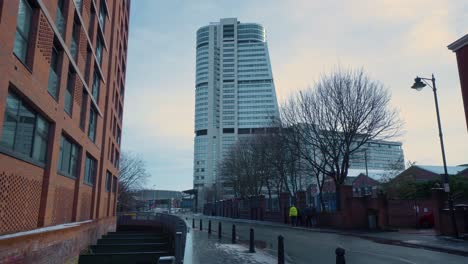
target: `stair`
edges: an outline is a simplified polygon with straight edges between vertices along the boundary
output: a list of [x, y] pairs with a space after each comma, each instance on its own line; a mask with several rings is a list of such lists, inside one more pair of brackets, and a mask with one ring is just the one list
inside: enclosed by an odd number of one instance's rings
[[154, 232], [154, 230], [148, 231], [138, 230], [140, 231], [126, 231], [110, 232], [97, 241], [97, 244], [90, 246], [88, 253], [80, 255], [78, 264], [134, 264], [157, 264], [161, 257], [175, 255], [171, 248], [169, 236], [161, 231]]

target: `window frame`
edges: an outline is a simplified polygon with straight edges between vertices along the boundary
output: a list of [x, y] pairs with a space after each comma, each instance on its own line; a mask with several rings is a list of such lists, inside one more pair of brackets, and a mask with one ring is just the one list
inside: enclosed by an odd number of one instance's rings
[[[96, 140], [97, 125], [97, 121], [98, 117], [97, 116], [97, 111], [93, 108], [95, 107], [91, 106], [89, 111], [90, 113], [88, 121], [88, 132], [87, 134], [89, 139], [93, 142], [97, 141]], [[92, 136], [91, 134], [92, 131]]]
[[[62, 133], [59, 149], [59, 155], [57, 165], [57, 174], [73, 179], [77, 179], [79, 176], [80, 167], [81, 161], [80, 163], [81, 151], [81, 146], [79, 145], [72, 139], [68, 136]], [[68, 164], [68, 171], [63, 169], [64, 155], [68, 155], [68, 161], [66, 161]], [[70, 144], [69, 153], [64, 153], [65, 147], [65, 143]], [[73, 161], [75, 167], [73, 170]]]
[[[17, 57], [19, 61], [29, 69], [29, 65], [28, 60], [30, 56], [30, 47], [31, 30], [33, 22], [34, 14], [34, 9], [33, 5], [28, 1], [30, 0], [19, 0], [18, 11], [16, 14], [17, 18], [15, 30], [15, 36], [13, 46], [13, 53], [15, 57]], [[28, 28], [27, 32], [22, 32], [22, 30], [19, 30], [18, 24], [19, 20], [19, 15], [20, 7], [21, 3], [24, 3], [26, 8], [29, 8], [30, 14], [29, 19]], [[26, 50], [24, 52], [24, 59], [22, 54], [17, 54], [15, 50], [16, 50], [16, 46], [18, 35], [19, 34]]]
[[[7, 111], [8, 101], [6, 101], [4, 112], [5, 117], [2, 125], [2, 136], [0, 139], [0, 152], [38, 166], [43, 167], [47, 164], [48, 160], [51, 124], [47, 118], [46, 118], [32, 107], [28, 103], [15, 93], [9, 90], [6, 99], [10, 98], [16, 101], [17, 107], [13, 116]], [[32, 132], [28, 154], [22, 152], [16, 148], [16, 145], [20, 132], [18, 132], [20, 122], [25, 118], [20, 116], [21, 107], [31, 113], [34, 117]], [[4, 141], [5, 123], [9, 115], [11, 119], [15, 121], [15, 125], [11, 144], [7, 145]], [[36, 159], [35, 156], [36, 145], [38, 138], [44, 140], [45, 146], [45, 152], [40, 155], [44, 156], [44, 160]], [[38, 126], [40, 120], [46, 124], [46, 128], [45, 135], [39, 135]]]
[[83, 183], [92, 186], [94, 186], [96, 180], [97, 174], [97, 161], [93, 156], [88, 153], [86, 153], [85, 162], [85, 170], [84, 172]]

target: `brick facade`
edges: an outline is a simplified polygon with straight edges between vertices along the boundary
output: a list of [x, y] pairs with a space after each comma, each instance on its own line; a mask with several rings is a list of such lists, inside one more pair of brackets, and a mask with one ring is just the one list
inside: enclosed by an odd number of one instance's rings
[[[106, 219], [115, 215], [116, 193], [111, 190], [106, 192], [106, 175], [108, 171], [113, 175], [113, 185], [118, 184], [118, 162], [120, 150], [120, 136], [112, 129], [111, 120], [115, 120], [118, 131], [122, 130], [122, 116], [117, 115], [123, 106], [125, 71], [128, 35], [130, 0], [83, 0], [81, 10], [73, 0], [64, 0], [63, 13], [65, 24], [63, 34], [59, 32], [57, 11], [59, 0], [0, 0], [0, 139], [7, 136], [5, 130], [7, 98], [12, 94], [34, 113], [41, 116], [49, 125], [45, 155], [45, 162], [34, 161], [36, 137], [33, 131], [31, 158], [19, 155], [16, 149], [9, 149], [0, 143], [0, 235], [7, 234], [76, 221]], [[32, 10], [26, 58], [23, 62], [14, 52], [19, 7], [24, 1]], [[76, 169], [76, 177], [69, 177], [58, 172], [62, 135], [66, 137], [79, 147]], [[52, 49], [55, 45], [58, 49], [57, 69], [58, 83], [58, 94], [57, 99], [48, 92], [50, 71], [52, 60]], [[86, 160], [88, 155], [97, 161], [93, 184], [85, 183]], [[72, 72], [71, 86], [72, 104], [71, 114], [64, 112], [66, 91], [69, 83], [69, 71]], [[94, 142], [89, 136], [90, 111], [91, 107], [97, 114], [97, 118]], [[95, 72], [100, 76], [99, 98], [93, 98], [93, 84]], [[103, 39], [102, 58], [101, 63], [98, 62], [97, 45], [98, 40]], [[107, 10], [105, 18], [105, 26], [101, 28], [99, 16], [101, 10]], [[72, 55], [72, 38], [76, 41], [77, 49], [76, 56]], [[16, 128], [15, 139], [20, 133], [26, 133]]]
[[466, 122], [468, 131], [468, 34], [448, 46], [449, 49], [456, 53], [456, 56], [458, 68], [462, 94], [465, 112]]

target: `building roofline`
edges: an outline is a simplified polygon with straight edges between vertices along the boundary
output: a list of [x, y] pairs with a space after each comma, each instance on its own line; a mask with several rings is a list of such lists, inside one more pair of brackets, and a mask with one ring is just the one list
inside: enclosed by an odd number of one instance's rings
[[462, 37], [449, 45], [447, 47], [454, 52], [456, 52], [460, 49], [466, 46], [468, 46], [468, 34], [467, 34]]

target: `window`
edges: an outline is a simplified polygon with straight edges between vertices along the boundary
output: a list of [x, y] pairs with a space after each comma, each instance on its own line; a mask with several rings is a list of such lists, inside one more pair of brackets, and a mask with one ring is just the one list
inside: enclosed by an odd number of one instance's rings
[[93, 185], [94, 183], [97, 171], [97, 161], [93, 157], [88, 154], [86, 156], [85, 166], [84, 181], [84, 182], [88, 184]]
[[94, 108], [92, 107], [90, 107], [89, 125], [88, 128], [88, 136], [94, 143], [95, 141], [96, 134], [97, 118], [97, 114]]
[[118, 181], [116, 176], [113, 176], [112, 192], [115, 193], [116, 193], [117, 187], [117, 185]]
[[73, 25], [73, 29], [71, 42], [71, 46], [70, 51], [72, 56], [75, 61], [77, 61], [78, 49], [78, 43], [77, 38], [78, 40], [80, 36], [80, 32], [79, 21], [76, 20], [78, 19], [75, 19]]
[[56, 18], [55, 23], [63, 39], [65, 38], [66, 21], [65, 22], [64, 14], [66, 14], [65, 9], [65, 1], [63, 0], [59, 0], [57, 4]]
[[114, 166], [115, 168], [119, 168], [119, 161], [120, 157], [119, 156], [119, 151], [118, 153], [117, 149], [115, 149], [115, 157]]
[[49, 123], [40, 115], [31, 110], [18, 98], [9, 92], [6, 102], [5, 117], [3, 125], [2, 137], [0, 143], [4, 147], [13, 152], [42, 163], [46, 162], [49, 128]]
[[70, 70], [69, 69], [68, 76], [67, 87], [65, 93], [65, 101], [64, 108], [65, 112], [71, 116], [72, 115], [73, 97], [74, 89], [75, 73]]
[[82, 0], [74, 0], [76, 7], [76, 8], [78, 12], [79, 14], [82, 9]]
[[85, 126], [85, 122], [87, 106], [88, 96], [88, 95], [84, 88], [82, 92], [82, 101], [80, 117], [80, 128], [84, 131]]
[[103, 0], [101, 0], [99, 11], [99, 22], [101, 26], [102, 31], [106, 30], [105, 29], [105, 23], [107, 15], [107, 11], [105, 5], [105, 1]]
[[20, 0], [19, 3], [16, 32], [13, 52], [25, 65], [28, 51], [28, 44], [30, 35], [31, 21], [33, 9], [30, 5], [27, 0]]
[[78, 174], [78, 161], [80, 152], [78, 145], [74, 144], [69, 139], [62, 135], [60, 149], [58, 165], [58, 173], [71, 177], [76, 178]]
[[51, 61], [49, 74], [48, 87], [48, 91], [57, 101], [58, 97], [58, 91], [59, 83], [58, 72], [58, 68], [59, 52], [57, 47], [54, 42], [54, 44], [52, 48]]
[[94, 72], [92, 88], [92, 92], [93, 98], [94, 98], [97, 103], [99, 98], [100, 84], [101, 80], [100, 79], [98, 72], [95, 70]]
[[117, 130], [117, 136], [116, 140], [119, 145], [120, 145], [121, 137], [121, 130], [119, 127]]
[[95, 16], [95, 10], [92, 6], [91, 9], [89, 22], [88, 29], [88, 35], [92, 35], [93, 28], [94, 24]]
[[112, 178], [113, 178], [112, 174], [108, 171], [106, 173], [106, 191], [109, 192], [110, 192], [112, 183]]
[[101, 65], [102, 60], [102, 56], [103, 46], [102, 40], [100, 36], [97, 37], [96, 50], [96, 57], [99, 65]]

